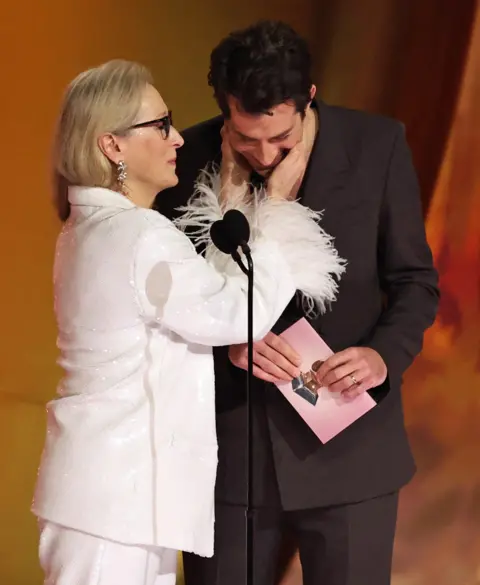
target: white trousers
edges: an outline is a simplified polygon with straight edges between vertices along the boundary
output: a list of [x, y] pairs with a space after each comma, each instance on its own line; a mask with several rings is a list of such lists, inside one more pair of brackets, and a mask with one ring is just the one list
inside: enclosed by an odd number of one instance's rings
[[41, 526], [40, 545], [39, 549], [40, 563], [45, 575], [44, 585], [175, 585], [176, 579], [177, 551], [158, 547], [131, 546], [119, 543], [70, 529], [45, 521]]

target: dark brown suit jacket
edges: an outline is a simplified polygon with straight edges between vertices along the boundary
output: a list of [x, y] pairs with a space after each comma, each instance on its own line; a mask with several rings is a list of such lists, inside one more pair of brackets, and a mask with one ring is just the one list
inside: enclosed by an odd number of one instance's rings
[[[255, 466], [254, 501], [257, 506], [279, 506], [291, 510], [358, 501], [396, 490], [409, 481], [414, 472], [414, 464], [405, 432], [400, 390], [403, 374], [421, 349], [424, 332], [434, 321], [438, 302], [437, 274], [433, 266], [431, 252], [426, 240], [418, 184], [403, 126], [399, 122], [379, 116], [319, 103], [320, 128], [300, 194], [303, 204], [317, 210], [324, 210], [322, 227], [334, 237], [339, 254], [349, 262], [340, 284], [338, 299], [327, 313], [311, 323], [335, 352], [353, 346], [365, 345], [378, 351], [388, 367], [387, 382], [370, 393], [379, 401], [375, 408], [327, 444], [322, 445], [275, 387], [257, 380], [255, 390]], [[216, 500], [236, 504], [245, 504], [245, 438], [246, 434], [245, 373], [228, 362], [227, 348], [217, 348], [215, 354], [219, 463]], [[157, 209], [171, 218], [177, 215], [175, 208], [185, 203], [191, 195], [199, 171], [212, 161], [220, 162], [222, 117], [217, 117], [188, 129], [183, 134], [186, 145], [179, 151], [178, 164], [179, 186], [158, 195]], [[303, 315], [295, 299], [274, 328], [277, 333]]]

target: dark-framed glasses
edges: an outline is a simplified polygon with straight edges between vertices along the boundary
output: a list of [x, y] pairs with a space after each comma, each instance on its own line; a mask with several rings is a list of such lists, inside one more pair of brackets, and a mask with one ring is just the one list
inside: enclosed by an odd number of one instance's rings
[[137, 128], [154, 127], [158, 128], [161, 132], [162, 136], [165, 140], [169, 137], [170, 131], [173, 124], [172, 117], [172, 113], [170, 110], [167, 115], [161, 118], [144, 122], [137, 123], [129, 127], [128, 130], [137, 129]]

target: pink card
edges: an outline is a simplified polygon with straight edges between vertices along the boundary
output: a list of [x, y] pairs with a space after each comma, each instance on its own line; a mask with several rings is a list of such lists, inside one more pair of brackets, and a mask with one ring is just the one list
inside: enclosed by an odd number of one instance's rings
[[[309, 380], [309, 376], [305, 374], [301, 378], [297, 378], [290, 383], [276, 384], [286, 398], [317, 436], [322, 443], [326, 443], [363, 415], [374, 407], [376, 403], [368, 393], [364, 393], [352, 400], [346, 399], [337, 393], [333, 393], [322, 387], [316, 389], [314, 380]], [[306, 320], [302, 318], [286, 330], [279, 336], [286, 340], [303, 358], [301, 368], [302, 374], [310, 371], [314, 363], [318, 360], [324, 361], [334, 353]]]

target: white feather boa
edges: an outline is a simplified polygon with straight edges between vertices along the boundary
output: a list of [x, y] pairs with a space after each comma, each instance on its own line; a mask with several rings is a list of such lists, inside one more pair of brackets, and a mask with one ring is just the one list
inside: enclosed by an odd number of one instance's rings
[[233, 268], [234, 262], [231, 257], [219, 251], [212, 243], [209, 236], [210, 227], [214, 221], [222, 218], [224, 213], [230, 209], [239, 209], [249, 220], [251, 231], [250, 244], [253, 248], [256, 241], [263, 238], [275, 241], [280, 245], [283, 255], [290, 267], [297, 290], [303, 292], [304, 308], [309, 316], [324, 312], [329, 304], [335, 300], [338, 289], [338, 280], [345, 269], [346, 261], [340, 258], [333, 244], [333, 239], [320, 226], [321, 213], [313, 211], [297, 202], [268, 198], [263, 189], [255, 191], [251, 196], [245, 198], [245, 191], [239, 190], [221, 202], [221, 181], [218, 173], [203, 170], [197, 182], [194, 194], [185, 207], [179, 208], [183, 215], [174, 222], [178, 228], [184, 230], [188, 227], [189, 233], [197, 245], [204, 245], [206, 258], [221, 272], [230, 272]]

